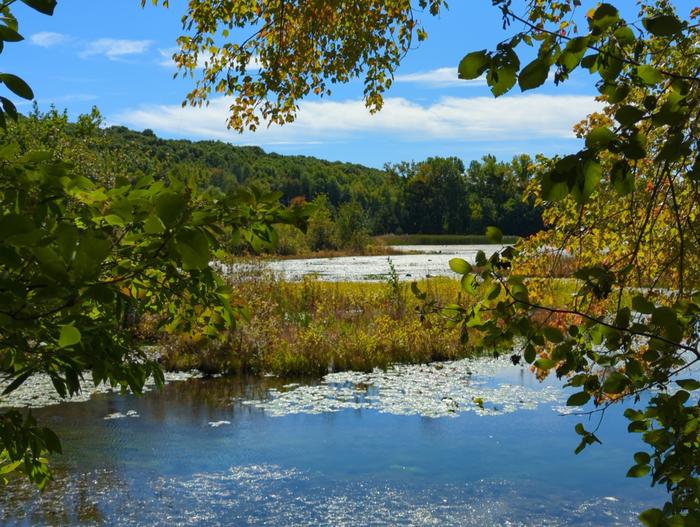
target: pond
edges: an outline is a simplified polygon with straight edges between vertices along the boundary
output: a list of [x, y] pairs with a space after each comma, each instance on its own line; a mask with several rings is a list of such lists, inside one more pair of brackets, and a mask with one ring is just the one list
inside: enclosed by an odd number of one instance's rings
[[14, 482], [0, 495], [1, 525], [303, 525], [575, 526], [634, 525], [637, 512], [663, 501], [663, 491], [649, 488], [648, 481], [624, 478], [639, 439], [627, 434], [621, 407], [607, 413], [598, 434], [604, 443], [574, 456], [577, 439], [572, 427], [584, 417], [561, 414], [566, 395], [554, 380], [540, 384], [529, 371], [502, 359], [476, 359], [437, 364], [395, 367], [384, 372], [331, 374], [320, 382], [271, 378], [198, 378], [169, 383], [161, 392], [152, 391], [141, 397], [100, 392], [81, 402], [66, 402], [32, 410], [40, 420], [54, 428], [63, 439], [65, 454], [53, 459], [56, 477], [43, 496], [24, 483]]
[[427, 246], [393, 246], [398, 250], [413, 253], [390, 256], [359, 256], [328, 258], [279, 260], [268, 263], [270, 268], [288, 280], [297, 280], [310, 274], [321, 280], [332, 281], [384, 281], [389, 273], [388, 257], [390, 258], [400, 279], [405, 280], [417, 280], [432, 276], [456, 276], [450, 269], [448, 263], [451, 258], [460, 257], [474, 264], [477, 251], [484, 251], [487, 257], [502, 249], [504, 245], [431, 245]]

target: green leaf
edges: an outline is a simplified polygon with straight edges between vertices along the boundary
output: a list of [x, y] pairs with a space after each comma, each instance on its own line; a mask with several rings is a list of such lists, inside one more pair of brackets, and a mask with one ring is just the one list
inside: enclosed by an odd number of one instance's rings
[[662, 75], [657, 69], [652, 66], [648, 65], [642, 65], [637, 67], [637, 75], [642, 82], [648, 85], [654, 85], [658, 83], [662, 80]]
[[589, 39], [588, 37], [577, 37], [570, 40], [556, 62], [568, 70], [566, 71], [571, 71], [577, 67], [581, 61], [582, 58], [587, 49], [587, 46]]
[[634, 311], [645, 314], [652, 314], [655, 309], [654, 303], [648, 300], [644, 296], [638, 295], [632, 298], [632, 307]]
[[563, 333], [557, 328], [551, 326], [547, 326], [543, 328], [543, 333], [546, 339], [554, 343], [561, 343], [564, 339]]
[[208, 240], [202, 232], [196, 229], [183, 231], [177, 235], [176, 242], [176, 249], [181, 256], [183, 261], [183, 267], [187, 270], [193, 270], [204, 269], [208, 267], [210, 257]]
[[627, 84], [620, 84], [614, 83], [609, 93], [607, 93], [608, 97], [608, 101], [613, 104], [616, 104], [625, 100], [631, 91], [631, 87]]
[[469, 294], [473, 294], [476, 292], [476, 288], [474, 284], [474, 277], [470, 274], [464, 274], [461, 280], [461, 284], [462, 290]]
[[155, 203], [157, 214], [165, 226], [170, 227], [175, 224], [182, 214], [182, 212], [186, 205], [186, 201], [184, 197], [180, 195], [172, 193], [166, 193], [161, 195], [157, 198]]
[[71, 346], [76, 344], [81, 341], [81, 334], [79, 330], [75, 327], [71, 325], [64, 325], [61, 329], [60, 335], [58, 341], [59, 347], [63, 348]]
[[0, 102], [4, 111], [12, 120], [17, 121], [18, 115], [17, 109], [13, 102], [6, 98], [0, 96]]
[[641, 412], [632, 408], [628, 408], [624, 411], [623, 415], [628, 419], [634, 421], [638, 421], [644, 419], [644, 414]]
[[685, 390], [692, 391], [700, 389], [700, 382], [695, 379], [686, 379], [682, 380], [675, 381], [679, 386]]
[[125, 225], [124, 219], [115, 214], [110, 214], [106, 216], [105, 215], [104, 219], [107, 223], [107, 224], [111, 226], [124, 227]]
[[642, 477], [650, 472], [650, 466], [645, 464], [639, 464], [630, 468], [627, 473], [627, 477], [634, 478]]
[[647, 464], [650, 462], [650, 457], [648, 453], [644, 452], [638, 452], [634, 454], [634, 459], [636, 463], [636, 464], [640, 465]]
[[144, 231], [148, 234], [161, 234], [165, 232], [165, 227], [159, 217], [154, 215], [150, 215], [144, 223]]
[[62, 447], [60, 441], [58, 437], [51, 429], [47, 428], [43, 428], [41, 431], [43, 440], [46, 446], [46, 450], [50, 453], [62, 453]]
[[70, 262], [73, 258], [74, 253], [78, 242], [78, 230], [72, 225], [66, 223], [62, 223], [57, 227], [55, 232], [56, 240], [60, 254], [66, 262]]
[[602, 177], [602, 167], [597, 161], [591, 160], [587, 160], [584, 164], [581, 176], [579, 176], [575, 185], [571, 190], [571, 193], [575, 200], [580, 204], [586, 202], [598, 185]]
[[599, 149], [607, 147], [609, 144], [617, 139], [617, 135], [607, 127], [601, 126], [590, 131], [586, 136], [585, 142], [587, 147], [593, 149]]
[[578, 392], [570, 396], [567, 400], [566, 405], [569, 406], [582, 406], [586, 404], [590, 400], [591, 396], [587, 391], [581, 391], [583, 392]]
[[0, 25], [0, 40], [8, 42], [18, 42], [24, 40], [24, 37], [11, 28], [6, 26]]
[[598, 31], [601, 31], [614, 24], [619, 20], [619, 12], [612, 4], [602, 3], [593, 14], [590, 20], [590, 27]]
[[657, 325], [666, 327], [677, 323], [677, 316], [675, 311], [671, 308], [664, 306], [662, 306], [655, 309], [652, 315], [652, 323]]
[[631, 105], [626, 105], [619, 108], [615, 114], [615, 118], [618, 122], [624, 126], [630, 126], [636, 123], [646, 115], [646, 111]]
[[613, 166], [611, 170], [611, 181], [616, 191], [623, 196], [631, 193], [634, 189], [634, 176], [626, 160], [618, 160]]
[[25, 382], [35, 371], [30, 370], [26, 371], [20, 375], [15, 378], [2, 392], [2, 396], [8, 395], [15, 390]]
[[468, 80], [475, 79], [482, 75], [487, 68], [491, 60], [485, 50], [473, 52], [466, 55], [460, 62], [458, 68], [458, 78]]
[[582, 58], [580, 63], [582, 67], [587, 69], [593, 73], [599, 54], [592, 54], [586, 56]]
[[684, 142], [684, 135], [681, 133], [676, 133], [666, 137], [666, 140], [661, 150], [655, 160], [662, 161], [676, 161], [689, 153], [688, 144]]
[[614, 35], [618, 42], [622, 44], [633, 44], [636, 40], [633, 30], [629, 26], [625, 25], [626, 26], [622, 26], [615, 30]]
[[492, 93], [495, 97], [499, 97], [509, 91], [515, 83], [517, 78], [516, 73], [516, 69], [511, 67], [505, 67], [497, 70], [491, 69], [487, 77], [487, 83], [491, 89]]
[[494, 226], [488, 226], [485, 231], [485, 235], [488, 240], [493, 243], [502, 243], [503, 235], [500, 229]]
[[57, 0], [21, 0], [22, 2], [36, 10], [44, 14], [51, 16], [54, 14], [54, 11], [57, 4]]
[[501, 45], [498, 53], [492, 58], [492, 62], [487, 75], [487, 83], [491, 90], [493, 95], [497, 97], [504, 94], [512, 88], [516, 82], [517, 78], [517, 73], [520, 68], [520, 62], [518, 56], [511, 47], [505, 45]]
[[4, 83], [10, 90], [18, 96], [28, 100], [35, 98], [33, 92], [27, 83], [19, 77], [15, 75], [7, 73], [0, 74], [0, 81]]
[[673, 36], [682, 30], [682, 23], [675, 17], [671, 15], [659, 15], [643, 19], [642, 23], [649, 32], [656, 36]]
[[452, 271], [456, 273], [464, 275], [472, 271], [472, 266], [468, 262], [463, 259], [459, 258], [454, 258], [449, 261], [449, 265]]
[[542, 199], [546, 201], [555, 202], [560, 201], [568, 195], [569, 191], [567, 184], [563, 181], [554, 181], [551, 173], [546, 173], [542, 178], [541, 193]]
[[521, 91], [524, 91], [536, 88], [542, 85], [546, 80], [549, 73], [550, 64], [547, 58], [537, 58], [522, 69], [518, 77], [518, 83]]
[[500, 295], [502, 287], [501, 287], [500, 283], [496, 282], [488, 294], [487, 297], [488, 300], [495, 300]]
[[534, 361], [536, 357], [536, 352], [533, 346], [532, 345], [528, 345], [525, 350], [523, 356], [527, 363], [532, 364]]
[[598, 70], [601, 76], [605, 81], [614, 82], [621, 73], [623, 66], [623, 62], [615, 56], [611, 55], [605, 55], [601, 54], [597, 61]]
[[639, 517], [640, 521], [647, 527], [660, 527], [665, 524], [664, 515], [662, 511], [658, 509], [648, 509], [640, 514]]
[[545, 359], [541, 358], [541, 359], [536, 360], [534, 364], [537, 368], [544, 370], [548, 370], [553, 368], [556, 364], [556, 362], [550, 359]]
[[608, 375], [603, 384], [603, 391], [607, 394], [619, 394], [623, 392], [627, 386], [628, 382], [627, 377], [618, 372], [613, 372]]
[[628, 159], [637, 160], [645, 158], [647, 154], [646, 149], [646, 138], [641, 132], [637, 132], [625, 143], [622, 146], [622, 151]]

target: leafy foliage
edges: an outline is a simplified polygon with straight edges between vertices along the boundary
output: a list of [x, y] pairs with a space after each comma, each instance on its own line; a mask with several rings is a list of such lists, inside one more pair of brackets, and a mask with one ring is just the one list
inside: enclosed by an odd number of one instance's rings
[[[149, 130], [138, 132], [121, 127], [102, 128], [102, 118], [97, 109], [71, 123], [65, 114], [52, 109], [44, 113], [35, 108], [28, 116], [8, 126], [8, 133], [0, 142], [17, 141], [24, 150], [35, 148], [50, 149], [53, 158], [71, 162], [88, 177], [101, 177], [108, 173], [131, 179], [142, 175], [187, 177], [196, 176], [204, 187], [213, 187], [226, 193], [252, 185], [264, 190], [282, 193], [281, 201], [286, 204], [323, 198], [333, 223], [344, 204], [353, 203], [362, 208], [365, 218], [362, 228], [371, 234], [400, 233], [481, 233], [487, 225], [496, 225], [506, 233], [524, 236], [532, 234], [542, 227], [540, 212], [533, 198], [524, 196], [527, 186], [534, 174], [532, 160], [526, 156], [520, 156], [507, 163], [487, 155], [480, 161], [472, 161], [467, 168], [458, 158], [431, 158], [419, 163], [402, 163], [379, 170], [351, 163], [331, 162], [304, 156], [284, 156], [266, 152], [256, 147], [239, 147], [217, 141], [198, 141], [162, 139]], [[310, 245], [324, 249], [346, 246], [345, 240]]]
[[[555, 372], [578, 390], [569, 403], [578, 406], [593, 401], [593, 412], [602, 412], [612, 403], [633, 399], [652, 388], [665, 389], [700, 360], [698, 258], [700, 234], [698, 203], [698, 113], [697, 7], [686, 21], [678, 16], [668, 0], [639, 1], [639, 20], [626, 21], [612, 3], [594, 3], [581, 19], [581, 0], [523, 2], [523, 9], [513, 7], [513, 0], [493, 0], [502, 13], [504, 30], [515, 24], [521, 29], [495, 47], [466, 54], [458, 69], [462, 79], [484, 77], [494, 96], [501, 96], [518, 85], [522, 91], [537, 89], [553, 73], [558, 85], [579, 68], [595, 76], [605, 112], [592, 117], [578, 129], [586, 144], [578, 153], [542, 161], [532, 194], [546, 207], [545, 218], [553, 228], [529, 242], [487, 259], [482, 252], [471, 270], [459, 261], [451, 265], [461, 273], [464, 293], [471, 296], [486, 288], [478, 303], [445, 307], [445, 316], [462, 328], [463, 341], [478, 332], [486, 347], [509, 342], [518, 345], [513, 362], [527, 361], [542, 376]], [[261, 119], [281, 123], [293, 119], [297, 99], [311, 93], [327, 93], [326, 82], [345, 82], [365, 72], [366, 100], [371, 109], [378, 109], [400, 55], [385, 46], [387, 35], [397, 34], [398, 49], [407, 50], [406, 39], [419, 30], [411, 2], [368, 2], [336, 5], [298, 2], [229, 2], [212, 7], [210, 2], [194, 1], [183, 23], [194, 35], [182, 37], [176, 59], [185, 71], [193, 72], [199, 56], [208, 51], [213, 55], [189, 101], [200, 105], [213, 89], [236, 96], [229, 124], [239, 130], [257, 126]], [[652, 482], [666, 485], [670, 498], [663, 508], [644, 512], [639, 518], [648, 526], [700, 524], [698, 402], [690, 396], [692, 383], [685, 382], [678, 393], [658, 392], [632, 421], [631, 431], [641, 431], [652, 453], [636, 453], [630, 477], [652, 476]], [[571, 300], [558, 305], [543, 288], [526, 279], [528, 260], [561, 263], [565, 258], [580, 288]], [[236, 44], [217, 45], [218, 30], [253, 28], [253, 35]], [[598, 442], [595, 431], [578, 424], [575, 431], [582, 438], [576, 452]], [[442, 308], [414, 286], [415, 297], [425, 300], [424, 312]], [[260, 58], [260, 76], [246, 78], [246, 69], [252, 58]], [[445, 4], [418, 2], [436, 15]]]
[[[541, 85], [553, 67], [556, 82], [564, 82], [572, 71], [580, 67], [599, 77], [597, 85], [606, 108], [576, 128], [586, 147], [575, 154], [539, 162], [539, 173], [530, 190], [545, 208], [543, 218], [551, 228], [488, 259], [480, 253], [476, 270], [455, 262], [451, 269], [463, 275], [464, 292], [473, 296], [476, 283], [491, 290], [479, 303], [457, 312], [452, 321], [463, 326], [465, 334], [478, 334], [487, 346], [511, 341], [518, 351], [511, 357], [515, 363], [525, 360], [541, 377], [553, 372], [577, 390], [566, 404], [578, 407], [594, 403], [583, 412], [604, 414], [609, 405], [625, 401], [642, 403], [642, 393], [660, 388], [640, 409], [628, 408], [629, 432], [640, 433], [651, 452], [636, 452], [628, 477], [652, 476], [652, 484], [664, 484], [670, 495], [663, 508], [647, 510], [639, 517], [645, 525], [697, 525], [700, 520], [700, 443], [698, 432], [700, 406], [691, 393], [699, 388], [697, 380], [682, 375], [696, 371], [700, 356], [700, 272], [697, 115], [700, 80], [697, 76], [697, 25], [679, 19], [667, 1], [641, 5], [641, 23], [625, 21], [613, 5], [603, 3], [586, 13], [587, 31], [578, 33], [569, 23], [579, 2], [534, 3], [525, 18], [515, 14], [510, 1], [498, 1], [506, 26], [515, 21], [527, 28], [501, 43], [494, 52], [483, 51], [465, 56], [462, 77], [470, 78], [483, 73], [496, 96], [513, 87], [516, 76], [522, 91]], [[546, 292], [525, 278], [552, 261], [568, 260], [579, 289], [569, 302], [552, 303]], [[575, 429], [581, 440], [576, 453], [599, 441], [596, 432], [579, 423]], [[521, 69], [516, 50], [521, 45], [537, 47], [537, 59]]]
[[[414, 10], [427, 11], [436, 16], [445, 4], [444, 0], [418, 0], [415, 7], [404, 0], [359, 0], [348, 2], [257, 0], [250, 2], [221, 2], [209, 0], [191, 0], [182, 21], [185, 34], [178, 39], [179, 49], [173, 57], [182, 74], [193, 76], [203, 64], [202, 75], [197, 81], [197, 85], [187, 96], [186, 103], [201, 106], [212, 93], [234, 96], [228, 123], [235, 130], [255, 129], [261, 121], [282, 124], [292, 121], [296, 113], [298, 100], [309, 95], [330, 95], [332, 85], [363, 77], [366, 105], [374, 112], [382, 107], [382, 95], [392, 84], [394, 71], [402, 58], [415, 42], [423, 40], [428, 36]], [[228, 41], [233, 35], [239, 40], [235, 43]]]
[[[88, 373], [96, 384], [107, 383], [139, 394], [150, 375], [159, 386], [163, 377], [158, 363], [133, 340], [132, 327], [144, 313], [157, 313], [165, 330], [186, 331], [197, 326], [214, 339], [223, 327], [231, 327], [247, 312], [232, 298], [230, 290], [209, 263], [222, 253], [228, 243], [241, 239], [257, 250], [275, 243], [274, 223], [294, 223], [304, 215], [303, 208], [284, 209], [279, 203], [279, 194], [241, 189], [225, 194], [220, 191], [202, 191], [197, 177], [155, 177], [148, 175], [128, 177], [104, 170], [86, 144], [66, 156], [14, 142], [11, 130], [0, 151], [0, 369], [11, 381], [2, 395], [13, 391], [38, 371], [49, 375], [57, 392], [63, 397], [80, 391], [84, 376]], [[42, 487], [49, 477], [44, 453], [61, 451], [57, 437], [49, 430], [38, 426], [33, 418], [13, 410], [0, 414], [0, 474], [4, 476], [18, 469]], [[28, 4], [48, 14], [53, 3], [35, 0]], [[11, 90], [15, 86], [6, 74], [1, 78]], [[5, 6], [6, 20], [13, 20]], [[54, 148], [65, 146], [54, 140]], [[79, 162], [76, 168], [67, 158]], [[28, 139], [17, 133], [15, 139]]]

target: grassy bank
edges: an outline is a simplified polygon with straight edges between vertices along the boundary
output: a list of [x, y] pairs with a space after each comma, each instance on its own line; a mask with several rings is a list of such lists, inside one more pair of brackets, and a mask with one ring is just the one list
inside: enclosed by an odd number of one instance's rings
[[[221, 372], [286, 375], [321, 375], [331, 371], [354, 370], [369, 371], [376, 367], [383, 368], [395, 363], [420, 363], [461, 358], [471, 355], [478, 340], [471, 336], [469, 347], [460, 343], [460, 329], [448, 326], [446, 318], [436, 313], [423, 314], [419, 312], [421, 304], [410, 291], [410, 284], [392, 280], [383, 283], [325, 282], [308, 279], [298, 282], [287, 282], [268, 273], [250, 271], [230, 278], [238, 299], [251, 307], [250, 321], [241, 323], [236, 330], [223, 335], [221, 340], [213, 341], [198, 333], [159, 337], [163, 366], [170, 370], [188, 370], [194, 368], [211, 373]], [[455, 302], [460, 289], [460, 282], [447, 278], [433, 278], [419, 282], [420, 289], [439, 305]]]
[[[379, 244], [390, 245], [465, 245], [488, 244], [492, 243], [483, 235], [461, 235], [439, 234], [406, 234], [404, 235], [383, 235], [372, 238]], [[508, 244], [516, 243], [518, 236], [503, 236], [503, 243]]]
[[[460, 358], [469, 355], [469, 350], [459, 344], [459, 330], [446, 328], [439, 315], [428, 315], [422, 322], [415, 310], [418, 304], [405, 283], [333, 283], [310, 280], [287, 282], [265, 274], [232, 277], [237, 296], [251, 307], [251, 318], [236, 330], [225, 335], [221, 341], [212, 341], [197, 333], [163, 337], [159, 342], [163, 350], [162, 362], [166, 369], [200, 369], [206, 372], [249, 372], [257, 374], [270, 373], [280, 375], [321, 375], [329, 371], [354, 370], [369, 371], [376, 367], [385, 367], [393, 363], [416, 363]], [[450, 302], [456, 298], [460, 283], [447, 279], [433, 279], [420, 284], [437, 301]]]

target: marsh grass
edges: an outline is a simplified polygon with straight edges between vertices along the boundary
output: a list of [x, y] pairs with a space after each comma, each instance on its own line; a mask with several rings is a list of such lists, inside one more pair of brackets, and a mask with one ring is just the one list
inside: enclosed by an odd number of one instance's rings
[[[332, 371], [351, 370], [370, 371], [376, 367], [386, 367], [394, 363], [420, 363], [461, 358], [469, 355], [470, 350], [460, 344], [459, 330], [447, 328], [442, 317], [434, 313], [422, 321], [416, 312], [418, 302], [408, 289], [409, 285], [390, 277], [385, 283], [334, 283], [307, 279], [297, 282], [286, 281], [267, 272], [249, 269], [229, 278], [238, 298], [251, 307], [251, 319], [214, 341], [196, 333], [161, 337], [162, 361], [166, 369], [200, 369], [206, 372], [216, 372], [291, 375], [319, 375]], [[453, 302], [458, 294], [459, 282], [444, 278], [423, 280], [419, 286], [440, 303]]]
[[[479, 336], [470, 337], [468, 345], [460, 343], [460, 327], [449, 327], [448, 318], [438, 312], [430, 313], [421, 312], [422, 303], [410, 292], [410, 283], [400, 281], [389, 258], [389, 272], [384, 282], [327, 282], [308, 277], [300, 281], [287, 281], [273, 274], [262, 265], [251, 264], [235, 271], [227, 278], [236, 295], [236, 301], [250, 306], [251, 318], [214, 341], [197, 332], [157, 337], [163, 365], [168, 370], [187, 370], [195, 368], [210, 373], [237, 373], [270, 374], [285, 376], [322, 375], [330, 371], [356, 370], [369, 371], [377, 367], [383, 368], [396, 363], [425, 363], [433, 361], [452, 360], [473, 355], [479, 343]], [[457, 301], [461, 283], [450, 278], [436, 277], [419, 281], [417, 286], [437, 305], [446, 305]], [[574, 289], [572, 285], [559, 281], [533, 279], [538, 293], [562, 304]]]

